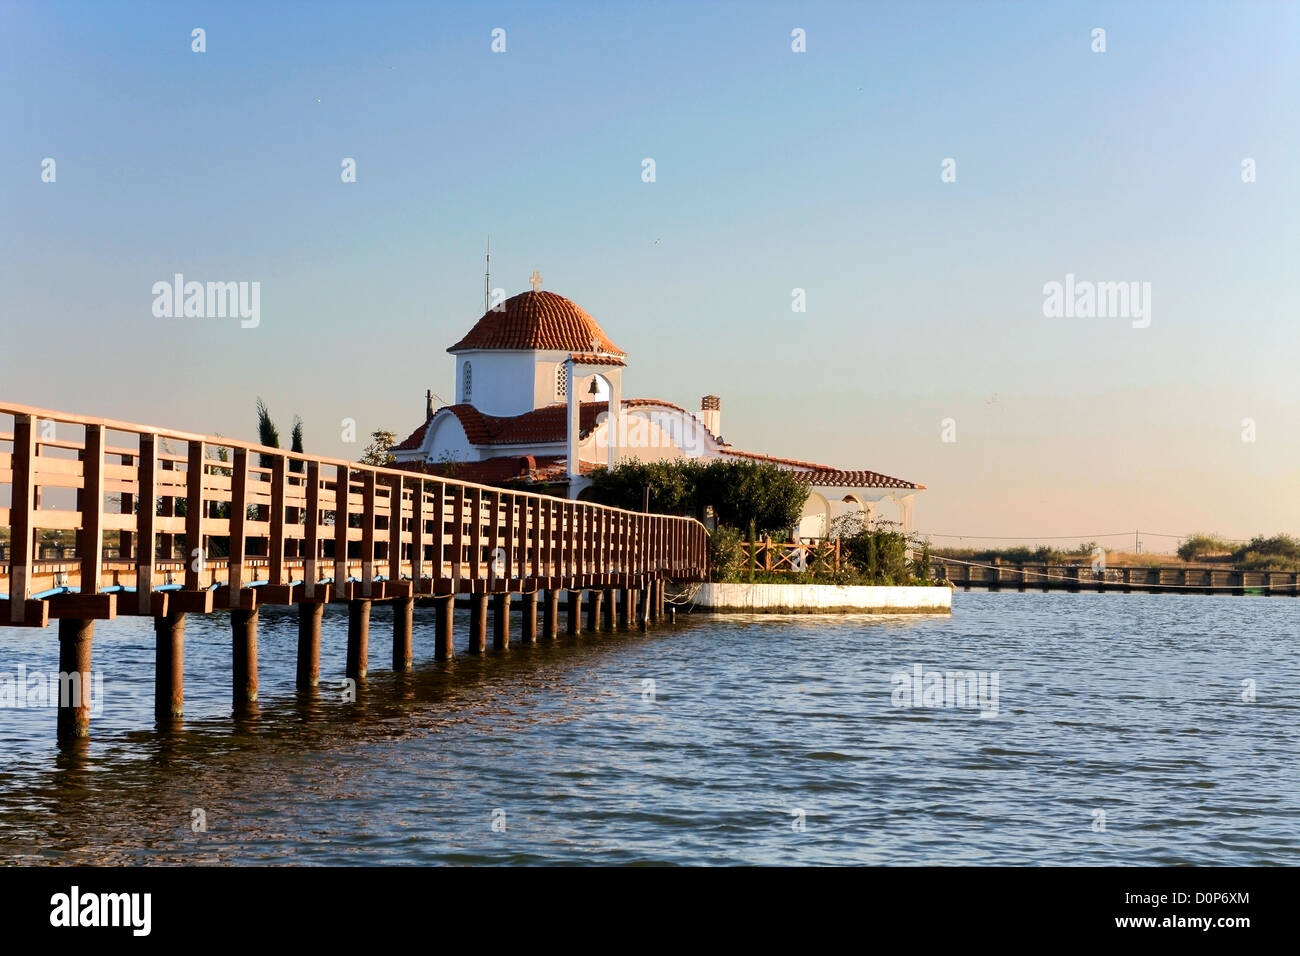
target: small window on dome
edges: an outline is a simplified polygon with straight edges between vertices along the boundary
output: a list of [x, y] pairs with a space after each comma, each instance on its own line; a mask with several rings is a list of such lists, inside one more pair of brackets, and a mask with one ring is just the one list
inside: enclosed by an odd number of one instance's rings
[[557, 399], [567, 398], [568, 386], [568, 382], [567, 363], [559, 363], [556, 368], [556, 374], [555, 393]]
[[472, 372], [471, 363], [466, 361], [464, 365], [463, 376], [462, 402], [467, 403], [471, 401], [472, 393]]

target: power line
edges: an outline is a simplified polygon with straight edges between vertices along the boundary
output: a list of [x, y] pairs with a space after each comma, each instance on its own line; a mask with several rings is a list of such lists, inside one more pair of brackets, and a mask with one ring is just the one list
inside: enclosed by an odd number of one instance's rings
[[[1128, 537], [1134, 535], [1134, 529], [1129, 531], [1109, 533], [1084, 533], [1069, 535], [1023, 535], [1019, 536], [989, 535], [974, 533], [961, 534], [926, 532], [915, 532], [915, 534], [928, 537], [954, 538], [958, 539], [969, 538], [987, 540], [1039, 541], [1044, 540], [1084, 540], [1111, 537]], [[1188, 534], [1176, 534], [1142, 531], [1137, 534], [1148, 537], [1158, 537], [1183, 539], [1193, 536]], [[1248, 539], [1225, 539], [1224, 541], [1231, 543], [1247, 543]]]

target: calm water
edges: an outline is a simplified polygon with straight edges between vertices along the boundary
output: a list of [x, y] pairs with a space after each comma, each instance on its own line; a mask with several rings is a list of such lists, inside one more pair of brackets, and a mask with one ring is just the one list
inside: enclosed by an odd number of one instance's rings
[[[1300, 600], [1275, 598], [957, 592], [951, 618], [690, 618], [644, 635], [590, 636], [441, 664], [423, 659], [409, 679], [388, 673], [390, 616], [377, 605], [371, 631], [371, 675], [354, 705], [342, 702], [339, 680], [324, 681], [316, 700], [299, 700], [293, 690], [296, 616], [291, 610], [262, 612], [260, 714], [236, 727], [229, 708], [229, 635], [224, 616], [189, 618], [185, 721], [183, 733], [161, 736], [152, 731], [152, 627], [131, 617], [98, 626], [94, 662], [103, 669], [106, 701], [88, 749], [60, 754], [54, 744], [55, 710], [0, 710], [0, 858], [8, 862], [115, 863], [455, 863], [1300, 864], [1300, 661], [1296, 652]], [[891, 676], [914, 665], [998, 673], [998, 715], [987, 719], [971, 708], [895, 708]], [[0, 629], [0, 673], [58, 668], [54, 627], [39, 633]], [[343, 674], [346, 614], [336, 606], [326, 611], [323, 674]], [[417, 609], [417, 656], [431, 650], [432, 612]], [[205, 813], [207, 832], [192, 832], [193, 810]], [[1255, 680], [1255, 702], [1242, 701], [1245, 679]]]

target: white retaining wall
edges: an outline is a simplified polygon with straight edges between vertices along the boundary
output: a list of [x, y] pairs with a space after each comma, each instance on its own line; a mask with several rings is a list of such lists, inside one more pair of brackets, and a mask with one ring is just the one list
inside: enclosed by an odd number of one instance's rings
[[721, 612], [772, 613], [951, 613], [952, 589], [947, 586], [846, 586], [791, 584], [706, 583], [701, 586], [692, 603], [701, 608]]

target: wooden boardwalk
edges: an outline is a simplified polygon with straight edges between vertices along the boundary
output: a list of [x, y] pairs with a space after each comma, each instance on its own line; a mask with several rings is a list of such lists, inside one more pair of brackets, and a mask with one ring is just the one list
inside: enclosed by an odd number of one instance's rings
[[968, 590], [972, 588], [995, 590], [1134, 592], [1161, 593], [1300, 596], [1300, 575], [1294, 572], [1238, 571], [1227, 569], [1166, 567], [1109, 567], [1097, 571], [1090, 566], [1043, 565], [990, 565], [932, 557], [931, 566], [937, 579]]
[[[9, 529], [7, 551], [0, 560], [0, 626], [41, 627], [59, 620], [61, 672], [89, 674], [94, 622], [131, 614], [152, 616], [158, 638], [156, 710], [160, 719], [181, 713], [184, 615], [230, 611], [234, 645], [233, 697], [237, 707], [256, 700], [256, 610], [263, 605], [298, 605], [300, 619], [298, 684], [308, 688], [318, 681], [322, 604], [341, 600], [349, 605], [348, 677], [366, 676], [370, 603], [381, 599], [395, 603], [393, 663], [398, 670], [412, 666], [412, 605], [421, 596], [437, 601], [435, 656], [441, 660], [453, 654], [452, 611], [455, 595], [469, 595], [471, 622], [467, 650], [485, 651], [489, 599], [496, 613], [494, 645], [508, 646], [511, 596], [522, 595], [521, 640], [536, 641], [539, 594], [545, 592], [543, 638], [556, 636], [561, 592], [567, 593], [568, 632], [580, 632], [585, 595], [589, 627], [645, 627], [662, 613], [664, 583], [705, 579], [708, 532], [693, 519], [639, 513], [520, 491], [508, 491], [411, 472], [294, 453], [233, 440], [0, 403], [0, 527]], [[73, 532], [76, 559], [38, 560], [41, 532]], [[87, 734], [89, 710], [75, 702], [59, 709], [60, 737]], [[116, 557], [105, 551], [105, 535], [118, 534]]]

